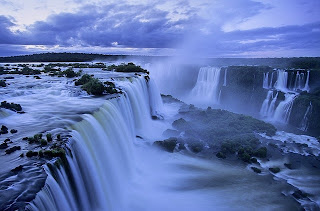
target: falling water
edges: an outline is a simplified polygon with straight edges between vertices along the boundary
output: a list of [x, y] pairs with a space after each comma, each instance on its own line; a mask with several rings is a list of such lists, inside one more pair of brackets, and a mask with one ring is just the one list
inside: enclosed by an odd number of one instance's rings
[[269, 72], [265, 73], [264, 72], [263, 83], [263, 87], [264, 89], [268, 89], [269, 88], [268, 81], [269, 76]]
[[274, 73], [273, 71], [271, 74], [270, 85], [269, 83], [269, 88], [272, 88], [272, 85]]
[[223, 86], [227, 86], [227, 69], [225, 69], [224, 80]]
[[219, 92], [218, 88], [220, 76], [221, 69], [216, 67], [201, 67], [199, 72], [197, 81], [195, 87], [192, 89], [190, 97], [195, 98], [200, 102], [212, 104], [217, 104], [219, 100]]
[[260, 115], [264, 117], [267, 117], [268, 115], [269, 106], [270, 100], [273, 94], [273, 91], [271, 90], [269, 90], [267, 94], [267, 96], [265, 100], [263, 102], [262, 106], [260, 110]]
[[304, 131], [307, 131], [308, 129], [309, 124], [308, 124], [309, 122], [309, 118], [312, 113], [312, 104], [310, 100], [309, 106], [307, 108], [301, 123], [300, 129]]
[[307, 71], [307, 77], [304, 88], [302, 89], [305, 91], [309, 92], [310, 89], [309, 84], [310, 71]]
[[298, 94], [290, 93], [286, 93], [285, 96], [285, 100], [279, 103], [279, 104], [276, 109], [274, 113], [273, 120], [277, 122], [286, 123], [284, 124], [288, 123], [288, 122], [290, 115], [293, 103], [294, 100], [297, 95]]
[[278, 90], [280, 90], [284, 92], [287, 92], [287, 86], [288, 76], [288, 72], [287, 72], [284, 70], [278, 70], [277, 73], [277, 80], [275, 84], [275, 88]]

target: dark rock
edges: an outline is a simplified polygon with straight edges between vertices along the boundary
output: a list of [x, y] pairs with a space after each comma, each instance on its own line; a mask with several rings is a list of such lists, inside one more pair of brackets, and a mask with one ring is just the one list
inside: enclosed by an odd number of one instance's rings
[[272, 168], [269, 168], [269, 170], [273, 173], [279, 173], [280, 172], [280, 168], [276, 167]]
[[38, 152], [28, 151], [26, 154], [27, 157], [31, 157], [39, 155], [38, 154]]
[[262, 172], [261, 169], [255, 167], [251, 167], [252, 170], [257, 173], [261, 173]]
[[260, 158], [266, 158], [267, 156], [267, 148], [266, 147], [262, 147], [258, 149], [259, 150], [254, 151], [253, 155]]
[[173, 138], [169, 138], [171, 139], [167, 139], [163, 141], [156, 141], [152, 144], [159, 147], [165, 150], [165, 151], [173, 153], [174, 150], [177, 144], [177, 139]]
[[16, 172], [22, 171], [23, 167], [24, 166], [20, 165], [19, 166], [11, 170], [11, 172], [18, 173]]
[[301, 191], [301, 190], [297, 190], [291, 195], [297, 199], [300, 199], [305, 198], [309, 195], [306, 193]]
[[201, 152], [203, 149], [203, 144], [201, 143], [190, 143], [192, 144], [188, 144], [188, 146], [192, 152], [197, 153]]
[[292, 166], [292, 164], [288, 163], [284, 163], [284, 166], [288, 168], [289, 169], [293, 169]]
[[5, 154], [10, 154], [18, 150], [21, 150], [21, 147], [19, 146], [15, 146], [10, 148], [5, 151], [7, 153]]
[[19, 132], [15, 129], [11, 129], [10, 132], [11, 133], [13, 134]]
[[0, 149], [6, 149], [8, 146], [6, 142], [2, 142], [4, 143], [0, 144]]
[[7, 86], [5, 82], [6, 81], [0, 80], [0, 87], [6, 87]]

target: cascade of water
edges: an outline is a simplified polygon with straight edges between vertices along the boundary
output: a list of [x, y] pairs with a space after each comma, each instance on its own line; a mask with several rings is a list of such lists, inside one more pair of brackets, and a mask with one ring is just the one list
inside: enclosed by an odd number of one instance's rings
[[276, 109], [274, 113], [273, 120], [279, 122], [284, 123], [288, 123], [288, 122], [290, 115], [293, 103], [294, 100], [297, 95], [298, 94], [290, 93], [286, 93], [285, 96], [285, 100], [279, 103], [279, 104]]
[[224, 80], [223, 86], [227, 86], [227, 69], [225, 69]]
[[156, 84], [153, 79], [150, 78], [148, 82], [149, 97], [151, 113], [152, 117], [163, 118], [163, 104], [159, 90]]
[[310, 71], [307, 71], [307, 76], [305, 84], [303, 90], [309, 92], [310, 89], [309, 84]]
[[265, 73], [264, 72], [263, 83], [263, 87], [264, 89], [268, 89], [269, 88], [268, 81], [269, 76], [269, 72]]
[[191, 92], [191, 96], [192, 98], [196, 98], [199, 102], [204, 102], [212, 104], [217, 104], [218, 102], [218, 88], [220, 76], [221, 69], [220, 68], [212, 67], [201, 67], [199, 72], [197, 81], [195, 86], [192, 90]]
[[273, 92], [272, 90], [269, 90], [267, 94], [267, 96], [265, 100], [264, 100], [260, 110], [260, 115], [264, 117], [267, 117], [268, 115], [269, 103], [272, 96]]
[[221, 104], [221, 94], [222, 90], [220, 88], [218, 99], [218, 104]]
[[135, 167], [135, 157], [133, 146], [137, 132], [150, 118], [150, 113], [149, 96], [144, 96], [148, 92], [145, 78], [133, 79], [131, 83], [127, 82], [127, 86], [123, 85], [124, 94], [117, 98], [113, 98], [109, 100], [96, 112], [92, 115], [84, 114], [84, 119], [72, 126], [72, 134], [73, 140], [68, 144], [72, 154], [67, 153], [66, 158], [60, 168], [45, 168], [48, 176], [45, 186], [37, 195], [27, 208], [29, 210], [123, 210], [124, 203], [122, 202], [128, 198], [126, 190], [131, 189], [129, 184]]
[[273, 71], [271, 74], [270, 84], [269, 85], [269, 89], [272, 88], [272, 85], [274, 73]]
[[284, 92], [287, 92], [287, 86], [288, 76], [288, 72], [287, 72], [284, 70], [278, 70], [277, 73], [277, 80], [275, 84], [275, 88], [278, 90], [280, 90]]
[[307, 108], [301, 123], [300, 125], [300, 129], [304, 131], [307, 131], [308, 129], [309, 123], [308, 125], [309, 121], [308, 123], [309, 118], [312, 113], [312, 104], [310, 100], [309, 106]]
[[275, 105], [278, 95], [278, 91], [275, 96], [273, 95], [272, 94], [272, 99], [268, 109], [267, 116], [269, 118], [273, 116], [275, 111]]

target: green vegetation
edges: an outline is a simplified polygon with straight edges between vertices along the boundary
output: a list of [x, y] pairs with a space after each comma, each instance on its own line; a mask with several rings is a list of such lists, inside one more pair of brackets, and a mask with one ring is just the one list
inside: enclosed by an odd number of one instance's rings
[[123, 63], [117, 66], [116, 65], [112, 65], [107, 67], [107, 70], [111, 71], [120, 72], [124, 72], [128, 73], [133, 72], [137, 72], [148, 73], [148, 71], [144, 69], [139, 66], [137, 66], [133, 63], [130, 62], [130, 63], [125, 64]]
[[52, 135], [53, 134], [49, 133], [45, 135], [47, 136], [46, 137], [48, 142], [52, 142], [53, 138], [52, 140]]
[[29, 150], [26, 154], [27, 158], [28, 157], [38, 156], [38, 152], [30, 151]]
[[22, 111], [22, 108], [20, 104], [10, 103], [6, 102], [8, 101], [2, 101], [0, 107], [2, 108], [9, 109], [13, 111], [18, 112]]
[[[101, 95], [105, 92], [109, 94], [111, 94], [118, 93], [118, 92], [115, 88], [114, 84], [110, 82], [104, 83], [104, 84], [100, 81], [87, 74], [86, 74], [81, 77], [81, 78], [76, 81], [75, 80], [75, 85], [83, 85], [80, 87], [88, 93], [88, 94], [97, 95]], [[106, 84], [107, 86], [103, 85]]]

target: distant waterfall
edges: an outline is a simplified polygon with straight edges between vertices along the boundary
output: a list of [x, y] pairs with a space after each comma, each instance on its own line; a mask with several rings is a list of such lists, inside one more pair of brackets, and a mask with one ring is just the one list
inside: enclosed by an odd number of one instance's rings
[[226, 67], [224, 77], [224, 81], [223, 86], [227, 86], [227, 69]]
[[311, 113], [312, 115], [312, 103], [310, 102], [305, 113], [301, 123], [300, 129], [304, 131], [307, 131], [308, 129], [309, 123], [308, 125], [309, 121], [308, 123]]
[[151, 121], [151, 117], [149, 107], [149, 99], [145, 81], [142, 77], [137, 79], [133, 79], [132, 83], [123, 84], [124, 94], [119, 97], [110, 99], [96, 112], [91, 115], [85, 114], [83, 120], [72, 126], [72, 140], [70, 144], [71, 153], [66, 154], [67, 159], [61, 167], [45, 168], [48, 175], [45, 186], [37, 195], [35, 199], [27, 206], [26, 210], [126, 210], [128, 209], [123, 202], [129, 198], [127, 194], [130, 187], [130, 180], [135, 169], [135, 154], [133, 149], [133, 145], [137, 132], [142, 130], [144, 125]]
[[271, 118], [273, 117], [275, 110], [275, 105], [278, 95], [278, 91], [274, 96], [274, 92], [271, 90], [269, 90], [266, 99], [264, 101], [260, 110], [261, 117], [262, 116], [270, 119]]
[[264, 74], [263, 81], [263, 87], [264, 89], [268, 89], [269, 87], [268, 81], [269, 79], [269, 72], [265, 73], [262, 74]]
[[280, 90], [284, 92], [287, 92], [288, 88], [287, 90], [288, 74], [289, 73], [285, 71], [285, 70], [278, 70], [277, 73], [277, 80], [275, 84], [275, 88], [278, 90]]
[[309, 83], [310, 71], [307, 71], [307, 76], [304, 88], [302, 89], [305, 91], [309, 92], [310, 90]]
[[221, 69], [216, 67], [201, 67], [198, 76], [196, 84], [194, 88], [192, 89], [190, 98], [191, 97], [196, 98], [197, 101], [212, 104], [217, 104], [219, 100], [219, 92], [218, 87], [220, 79], [220, 75]]
[[288, 123], [288, 122], [290, 115], [293, 103], [294, 100], [297, 95], [296, 94], [286, 93], [285, 96], [285, 100], [281, 102], [280, 102], [275, 111], [273, 118], [273, 120], [279, 122], [284, 123]]

